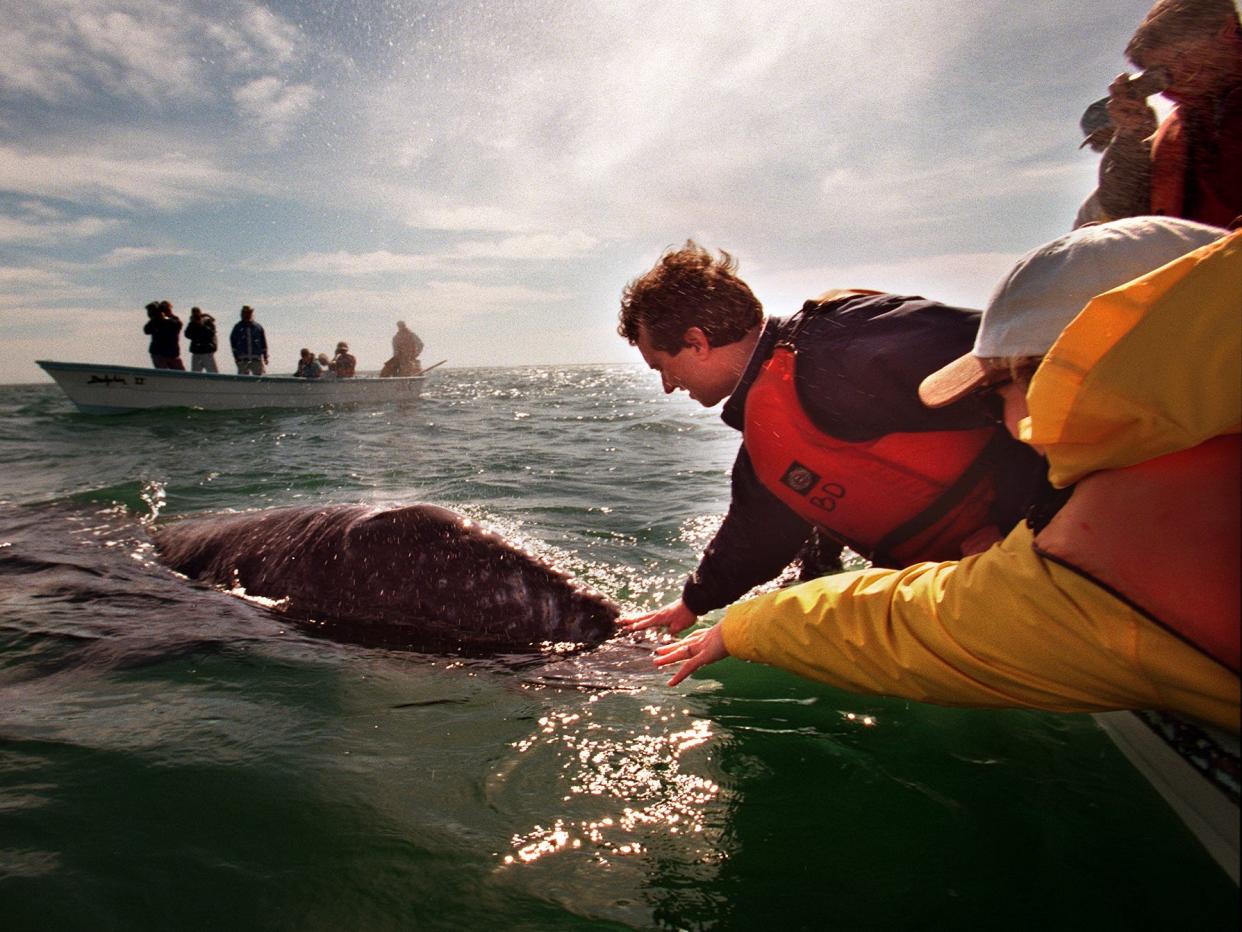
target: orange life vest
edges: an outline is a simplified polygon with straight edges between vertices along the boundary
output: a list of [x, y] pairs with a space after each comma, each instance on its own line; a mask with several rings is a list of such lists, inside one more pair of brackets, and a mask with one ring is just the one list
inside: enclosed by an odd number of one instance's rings
[[1125, 468], [1094, 473], [1076, 484], [1070, 500], [1035, 538], [1036, 551], [1090, 579], [1234, 671], [1239, 672], [1239, 631], [1242, 596], [1239, 567], [1242, 557], [1242, 437], [1236, 434], [1218, 437], [1190, 449]]
[[795, 388], [795, 352], [787, 346], [778, 346], [751, 386], [746, 398], [743, 442], [759, 480], [794, 512], [862, 555], [881, 565], [903, 566], [926, 560], [937, 561], [961, 559], [963, 542], [993, 524], [990, 511], [996, 493], [988, 472], [992, 445], [1001, 437], [997, 428], [888, 434], [870, 441], [858, 442], [839, 440], [818, 429], [804, 411]]

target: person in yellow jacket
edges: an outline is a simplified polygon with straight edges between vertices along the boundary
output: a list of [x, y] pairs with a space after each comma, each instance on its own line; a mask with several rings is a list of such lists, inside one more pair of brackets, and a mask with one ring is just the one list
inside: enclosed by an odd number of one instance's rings
[[986, 552], [959, 561], [917, 564], [900, 570], [866, 570], [827, 577], [734, 605], [719, 624], [657, 649], [656, 665], [680, 664], [669, 685], [728, 655], [773, 665], [844, 688], [949, 705], [1077, 711], [1159, 708], [1239, 731], [1239, 430], [1242, 423], [1242, 235], [1178, 219], [1142, 217], [1079, 229], [1026, 255], [998, 287], [985, 311], [974, 352], [928, 377], [919, 390], [925, 404], [943, 404], [972, 392], [1003, 402], [1004, 420], [1014, 435], [1047, 453], [1051, 484], [1065, 493]]

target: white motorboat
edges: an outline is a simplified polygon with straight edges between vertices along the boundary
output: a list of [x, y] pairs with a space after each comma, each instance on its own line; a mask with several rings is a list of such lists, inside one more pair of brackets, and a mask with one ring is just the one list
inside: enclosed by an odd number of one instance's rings
[[415, 400], [419, 397], [426, 375], [388, 378], [368, 377], [308, 379], [275, 375], [257, 376], [195, 372], [101, 364], [40, 360], [36, 363], [43, 368], [81, 411], [90, 414], [113, 414], [141, 410], [178, 407], [218, 410], [311, 407], [327, 405], [368, 405]]
[[1096, 713], [1094, 718], [1127, 758], [1150, 782], [1235, 884], [1239, 884], [1240, 864], [1239, 786], [1238, 782], [1239, 736], [1168, 713], [1152, 711]]

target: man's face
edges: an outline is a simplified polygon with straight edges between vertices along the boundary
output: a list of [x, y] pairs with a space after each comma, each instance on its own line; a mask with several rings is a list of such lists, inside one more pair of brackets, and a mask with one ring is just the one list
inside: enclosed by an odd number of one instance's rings
[[713, 406], [729, 396], [736, 384], [736, 378], [729, 373], [723, 373], [718, 359], [713, 358], [711, 347], [688, 344], [675, 354], [654, 347], [646, 332], [646, 328], [640, 325], [637, 347], [648, 366], [660, 375], [665, 393], [671, 393], [679, 389], [687, 392], [691, 398], [705, 407]]

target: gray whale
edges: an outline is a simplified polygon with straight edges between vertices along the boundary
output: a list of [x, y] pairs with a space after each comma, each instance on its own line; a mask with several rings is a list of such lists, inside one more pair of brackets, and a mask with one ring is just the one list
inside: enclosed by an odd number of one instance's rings
[[186, 519], [157, 528], [152, 534], [160, 561], [191, 579], [276, 601], [279, 612], [328, 636], [418, 650], [447, 650], [471, 653], [526, 650], [548, 642], [595, 645], [614, 633], [619, 609], [599, 594], [581, 588], [566, 575], [452, 511], [427, 503], [383, 510], [361, 505], [295, 507]]

